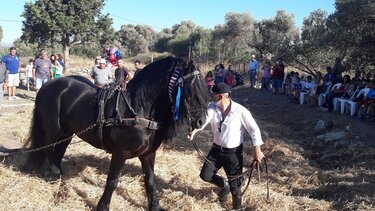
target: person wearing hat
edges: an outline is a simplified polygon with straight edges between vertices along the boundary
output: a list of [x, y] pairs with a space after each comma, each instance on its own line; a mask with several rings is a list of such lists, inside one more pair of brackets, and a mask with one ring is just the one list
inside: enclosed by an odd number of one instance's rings
[[106, 60], [103, 58], [102, 57], [99, 61], [99, 65], [98, 67], [94, 66], [90, 75], [94, 79], [94, 83], [96, 86], [101, 88], [102, 87], [109, 83], [112, 78], [112, 76], [111, 69], [106, 67]]
[[256, 78], [259, 67], [258, 61], [255, 59], [255, 55], [253, 55], [252, 54], [251, 59], [248, 66], [248, 71], [250, 79], [250, 86], [251, 84], [250, 88], [255, 88], [256, 84]]
[[15, 47], [12, 47], [8, 50], [11, 52], [2, 58], [2, 63], [4, 63], [6, 68], [7, 73], [8, 71], [7, 85], [9, 100], [17, 99], [16, 93], [16, 89], [19, 85], [19, 71], [21, 66], [20, 65], [20, 59], [18, 55], [17, 56], [17, 51]]
[[210, 104], [207, 112], [206, 121], [202, 127], [188, 135], [188, 139], [192, 140], [197, 131], [202, 130], [206, 125], [210, 123], [214, 136], [212, 147], [203, 165], [200, 175], [201, 179], [222, 188], [219, 194], [219, 201], [222, 203], [226, 202], [227, 196], [231, 191], [233, 209], [240, 209], [242, 206], [241, 186], [243, 181], [243, 177], [227, 181], [226, 179], [218, 175], [217, 172], [222, 166], [227, 176], [234, 177], [242, 174], [243, 162], [243, 132], [246, 131], [250, 134], [252, 141], [254, 153], [254, 160], [261, 161], [264, 157], [260, 147], [263, 143], [260, 130], [250, 111], [243, 106], [233, 101], [230, 97], [230, 88], [224, 83], [214, 84], [211, 90], [214, 102]]

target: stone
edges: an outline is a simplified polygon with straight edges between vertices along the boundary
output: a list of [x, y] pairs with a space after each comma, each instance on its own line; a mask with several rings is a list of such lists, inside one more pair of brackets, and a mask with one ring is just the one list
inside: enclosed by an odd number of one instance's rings
[[348, 136], [348, 133], [344, 131], [339, 131], [337, 132], [328, 132], [323, 134], [316, 137], [316, 139], [321, 140], [327, 142], [338, 141], [342, 140], [346, 140]]
[[319, 120], [315, 126], [314, 129], [314, 133], [317, 134], [321, 134], [325, 132], [326, 130], [326, 125], [325, 121], [321, 120]]

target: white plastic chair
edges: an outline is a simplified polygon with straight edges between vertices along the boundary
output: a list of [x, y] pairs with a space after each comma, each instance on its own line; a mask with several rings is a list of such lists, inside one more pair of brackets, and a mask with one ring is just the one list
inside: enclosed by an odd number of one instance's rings
[[300, 99], [300, 105], [302, 106], [304, 103], [305, 99], [305, 95], [309, 95], [311, 96], [315, 95], [317, 88], [316, 84], [315, 84], [311, 87], [309, 88], [311, 89], [306, 92], [300, 92], [299, 101]]
[[[353, 116], [355, 112], [356, 108], [356, 102], [352, 100], [348, 100], [350, 101], [347, 101], [347, 105], [349, 105], [350, 112], [350, 116]], [[365, 98], [370, 90], [370, 88], [362, 88], [364, 89], [360, 90], [356, 96], [356, 98], [362, 95], [363, 94]]]
[[331, 84], [326, 88], [325, 93], [320, 94], [318, 98], [318, 106], [321, 107], [322, 107], [325, 102], [326, 95], [330, 93], [331, 90], [334, 90], [340, 87], [341, 85], [341, 83], [338, 83], [332, 86], [332, 84]]
[[356, 87], [358, 88], [354, 91], [349, 99], [341, 98], [338, 99], [338, 103], [340, 106], [340, 113], [343, 114], [345, 113], [345, 111], [346, 104], [348, 101], [352, 101], [359, 91], [359, 87]]
[[302, 106], [304, 103], [305, 99], [305, 95], [309, 94], [306, 92], [300, 92], [299, 101], [300, 99], [300, 105]]
[[345, 102], [352, 98], [352, 97], [354, 93], [354, 92], [351, 91], [354, 89], [354, 86], [353, 83], [345, 93], [351, 93], [349, 99], [347, 99], [342, 97], [338, 97], [333, 99], [334, 111], [339, 111], [339, 108], [341, 112], [341, 108], [340, 103], [342, 105], [344, 102], [344, 109], [345, 107]]

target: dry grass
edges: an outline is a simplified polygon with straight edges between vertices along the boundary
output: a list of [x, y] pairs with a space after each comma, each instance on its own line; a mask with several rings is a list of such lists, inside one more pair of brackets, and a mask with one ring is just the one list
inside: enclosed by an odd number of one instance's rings
[[[263, 172], [261, 181], [257, 181], [254, 176], [250, 187], [244, 195], [244, 203], [248, 210], [305, 210], [358, 209], [370, 210], [375, 208], [373, 204], [374, 196], [369, 187], [374, 187], [374, 167], [354, 166], [348, 166], [344, 168], [331, 168], [326, 170], [315, 163], [311, 156], [316, 152], [306, 144], [302, 144], [306, 140], [311, 141], [313, 136], [310, 131], [316, 117], [310, 116], [311, 120], [302, 127], [296, 123], [303, 120], [296, 118], [285, 110], [293, 109], [298, 114], [306, 113], [307, 109], [285, 104], [278, 112], [284, 112], [286, 118], [281, 121], [274, 118], [277, 113], [271, 107], [280, 106], [282, 96], [274, 96], [280, 100], [262, 100], [268, 98], [259, 92], [246, 89], [240, 89], [234, 93], [234, 98], [246, 106], [250, 107], [253, 114], [264, 131], [268, 133], [269, 138], [264, 149], [270, 158], [269, 168], [270, 172], [270, 200], [266, 201], [266, 178]], [[3, 158], [0, 167], [0, 210], [94, 210], [104, 188], [110, 159], [110, 155], [87, 144], [75, 138], [67, 150], [62, 166], [64, 173], [60, 181], [52, 183], [33, 175], [25, 175], [19, 172], [19, 167], [24, 159], [24, 155]], [[185, 210], [189, 211], [212, 210], [226, 210], [230, 207], [231, 199], [226, 205], [222, 206], [217, 202], [217, 193], [219, 189], [210, 184], [203, 182], [199, 177], [202, 160], [197, 154], [191, 144], [187, 142], [182, 138], [177, 138], [173, 143], [163, 146], [158, 150], [155, 169], [157, 188], [161, 205], [168, 210]], [[112, 199], [111, 210], [147, 210], [147, 201], [143, 184], [143, 178], [140, 163], [137, 159], [127, 160], [117, 188]], [[33, 106], [28, 105], [12, 107], [8, 105], [33, 102], [34, 93], [21, 91], [25, 98], [18, 101], [5, 101], [1, 111], [0, 142], [25, 142], [28, 133]], [[213, 135], [207, 130], [197, 135], [199, 146], [203, 151], [208, 152]], [[245, 153], [246, 163], [250, 163], [252, 155]], [[356, 196], [351, 200], [347, 200], [347, 193]], [[245, 152], [251, 152], [248, 143], [245, 148]], [[251, 101], [243, 100], [251, 96]]]

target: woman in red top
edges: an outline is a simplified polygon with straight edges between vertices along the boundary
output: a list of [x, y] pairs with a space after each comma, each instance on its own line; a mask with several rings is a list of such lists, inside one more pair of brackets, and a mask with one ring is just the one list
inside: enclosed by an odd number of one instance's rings
[[214, 79], [212, 71], [210, 71], [206, 74], [205, 78], [206, 84], [210, 90], [214, 85]]

